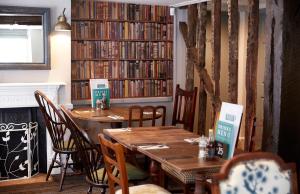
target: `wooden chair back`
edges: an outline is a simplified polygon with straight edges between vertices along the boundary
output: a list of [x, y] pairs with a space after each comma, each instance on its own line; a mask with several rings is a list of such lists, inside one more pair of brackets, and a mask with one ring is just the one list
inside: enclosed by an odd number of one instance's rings
[[166, 107], [164, 106], [141, 106], [135, 105], [129, 107], [129, 114], [128, 127], [132, 127], [133, 120], [132, 120], [134, 112], [137, 111], [139, 115], [138, 118], [139, 118], [138, 123], [139, 123], [139, 127], [141, 127], [144, 125], [144, 121], [148, 121], [151, 120], [151, 125], [154, 126], [156, 125], [156, 120], [159, 118], [161, 118], [161, 126], [165, 126], [166, 112]]
[[44, 119], [45, 123], [53, 144], [53, 150], [62, 152], [68, 150], [74, 150], [74, 142], [71, 137], [66, 140], [65, 141], [67, 131], [70, 130], [66, 127], [66, 123], [64, 119], [60, 113], [55, 106], [47, 96], [40, 91], [36, 90], [34, 94]]
[[180, 88], [178, 84], [177, 83], [175, 94], [174, 106], [173, 110], [172, 125], [181, 124], [183, 124], [184, 128], [190, 131], [193, 131], [194, 120], [196, 104], [197, 91], [197, 87], [195, 87], [193, 91], [187, 91]]
[[[104, 135], [103, 134], [99, 134], [99, 139], [103, 155], [104, 161], [108, 176], [109, 192], [111, 194], [115, 193], [115, 184], [119, 185], [122, 191], [122, 194], [129, 194], [128, 181], [128, 180], [125, 163], [124, 149], [122, 145], [118, 143], [113, 143], [105, 139]], [[116, 173], [115, 174], [116, 168], [118, 173]]]
[[[292, 163], [287, 164], [278, 156], [272, 153], [262, 152], [253, 152], [249, 153], [245, 153], [234, 156], [231, 160], [227, 161], [222, 167], [219, 174], [213, 176], [212, 190], [212, 194], [239, 193], [259, 193], [263, 194], [274, 193], [298, 193], [297, 182], [296, 165]], [[290, 188], [290, 191], [283, 191], [280, 189], [287, 189]]]
[[104, 165], [104, 164], [100, 146], [98, 146], [92, 142], [89, 138], [86, 132], [80, 129], [80, 128], [73, 119], [70, 112], [63, 106], [61, 106], [61, 109], [65, 117], [67, 127], [70, 129], [72, 135], [75, 142], [76, 148], [78, 149], [80, 156], [80, 160], [82, 161], [87, 177], [87, 181], [91, 184], [97, 184], [97, 186], [99, 186], [103, 185], [103, 187], [107, 187], [107, 183], [105, 180], [105, 170], [102, 174], [96, 173], [97, 170], [105, 166]]

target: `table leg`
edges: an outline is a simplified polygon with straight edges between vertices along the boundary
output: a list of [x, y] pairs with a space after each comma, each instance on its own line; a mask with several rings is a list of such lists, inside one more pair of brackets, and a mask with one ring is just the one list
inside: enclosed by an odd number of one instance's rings
[[153, 160], [151, 160], [150, 165], [150, 175], [153, 183], [159, 185], [160, 183], [160, 164], [157, 162]]
[[200, 174], [201, 173], [196, 173], [195, 178], [195, 190], [194, 194], [205, 194], [205, 187], [206, 179], [206, 175], [202, 173]]

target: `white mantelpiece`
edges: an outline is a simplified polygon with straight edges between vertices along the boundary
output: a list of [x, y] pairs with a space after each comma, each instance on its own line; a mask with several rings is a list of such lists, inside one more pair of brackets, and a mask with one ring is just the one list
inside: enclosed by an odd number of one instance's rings
[[[8, 108], [31, 107], [39, 107], [34, 96], [34, 91], [38, 90], [42, 91], [57, 107], [58, 105], [58, 91], [61, 86], [65, 86], [66, 84], [62, 82], [58, 82], [54, 83], [0, 83], [0, 108]], [[47, 142], [47, 170], [51, 162], [52, 157], [53, 153], [51, 140], [48, 131], [46, 136]], [[52, 173], [59, 173], [58, 169], [53, 169]]]
[[55, 105], [58, 105], [58, 89], [62, 86], [66, 85], [66, 84], [62, 82], [57, 82], [59, 83], [0, 83], [0, 108], [8, 108], [29, 107], [37, 107], [38, 105], [35, 99], [34, 94], [35, 91], [38, 90], [42, 91]]

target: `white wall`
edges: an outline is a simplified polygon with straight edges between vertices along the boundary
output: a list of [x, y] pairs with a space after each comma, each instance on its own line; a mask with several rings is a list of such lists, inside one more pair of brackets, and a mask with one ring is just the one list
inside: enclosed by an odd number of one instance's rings
[[187, 10], [185, 9], [175, 9], [174, 24], [174, 74], [174, 89], [176, 85], [176, 84], [180, 84], [180, 88], [185, 88], [186, 74], [186, 46], [182, 35], [179, 28], [179, 22], [186, 22], [187, 20]]
[[[31, 82], [65, 82], [67, 85], [59, 90], [59, 104], [67, 104], [71, 103], [71, 84], [71, 37], [70, 32], [60, 32], [58, 33], [51, 33], [50, 38], [50, 50], [51, 70], [0, 70], [0, 82], [4, 83]], [[37, 7], [41, 7], [50, 8], [51, 22], [51, 31], [57, 21], [57, 17], [61, 14], [64, 8], [66, 8], [65, 14], [70, 23], [71, 9], [71, 0], [14, 0], [10, 1], [6, 0], [0, 0], [0, 5], [5, 6], [16, 6]]]
[[31, 47], [32, 61], [35, 62], [43, 62], [44, 59], [43, 54], [43, 44], [44, 44], [42, 40], [43, 40], [43, 31], [40, 29], [30, 29], [29, 31]]

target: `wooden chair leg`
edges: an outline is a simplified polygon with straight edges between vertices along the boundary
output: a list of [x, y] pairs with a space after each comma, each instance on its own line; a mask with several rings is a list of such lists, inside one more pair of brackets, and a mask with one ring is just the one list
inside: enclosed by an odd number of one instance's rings
[[102, 188], [101, 194], [105, 194], [106, 193], [106, 189], [104, 188]]
[[87, 193], [88, 194], [92, 194], [92, 191], [93, 187], [94, 186], [90, 185], [88, 190]]
[[68, 166], [68, 162], [70, 155], [71, 154], [67, 154], [66, 159], [66, 160], [62, 169], [60, 183], [59, 191], [62, 191], [62, 187], [66, 173], [67, 168]]
[[186, 184], [184, 184], [184, 194], [189, 194], [190, 192], [190, 185]]
[[49, 167], [46, 178], [46, 181], [48, 181], [50, 175], [53, 168], [54, 164], [56, 160], [57, 154], [57, 152], [55, 152], [54, 157], [53, 155], [52, 161]]
[[166, 189], [168, 189], [169, 179], [165, 172], [164, 171], [163, 169], [162, 171], [162, 175], [163, 185], [162, 186]]
[[159, 183], [160, 186], [165, 188], [166, 183], [165, 180], [166, 177], [163, 169], [160, 168], [159, 176], [160, 184]]

